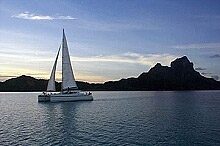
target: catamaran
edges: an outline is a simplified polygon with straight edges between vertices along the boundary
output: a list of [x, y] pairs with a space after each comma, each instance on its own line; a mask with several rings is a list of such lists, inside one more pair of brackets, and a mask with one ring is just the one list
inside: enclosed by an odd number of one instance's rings
[[[58, 102], [77, 101], [89, 101], [93, 100], [93, 98], [92, 93], [88, 92], [84, 92], [78, 89], [77, 84], [76, 84], [72, 68], [69, 54], [67, 42], [65, 34], [63, 28], [63, 33], [62, 44], [59, 48], [53, 67], [51, 73], [50, 78], [48, 82], [47, 91], [42, 93], [43, 94], [38, 95], [38, 102]], [[53, 93], [56, 91], [55, 81], [55, 77], [57, 62], [61, 47], [62, 49], [62, 83], [61, 92], [57, 93]]]

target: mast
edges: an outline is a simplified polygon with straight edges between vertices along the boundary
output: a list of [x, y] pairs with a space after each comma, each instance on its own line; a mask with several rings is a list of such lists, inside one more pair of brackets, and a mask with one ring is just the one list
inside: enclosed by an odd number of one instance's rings
[[56, 91], [55, 82], [55, 75], [57, 63], [58, 58], [61, 46], [60, 46], [55, 60], [51, 73], [50, 78], [48, 82], [47, 91]]
[[62, 90], [74, 89], [78, 89], [78, 87], [77, 87], [73, 73], [72, 67], [71, 64], [70, 57], [69, 53], [68, 48], [66, 37], [64, 32], [64, 28], [63, 30], [63, 34], [62, 45], [62, 89], [60, 90], [64, 91]]

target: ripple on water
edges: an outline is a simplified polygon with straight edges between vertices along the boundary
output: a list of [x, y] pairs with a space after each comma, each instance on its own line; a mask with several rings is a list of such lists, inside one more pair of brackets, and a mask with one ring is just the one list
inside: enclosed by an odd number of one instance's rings
[[89, 102], [67, 103], [37, 103], [36, 98], [38, 93], [0, 93], [0, 145], [220, 145], [220, 123], [219, 125], [220, 117], [220, 91], [206, 92], [202, 91], [200, 92], [94, 92], [95, 101]]

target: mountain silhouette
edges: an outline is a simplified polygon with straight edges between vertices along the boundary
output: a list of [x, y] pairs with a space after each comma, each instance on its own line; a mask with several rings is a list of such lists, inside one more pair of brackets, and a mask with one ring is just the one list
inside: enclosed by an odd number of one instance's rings
[[[212, 78], [207, 78], [203, 76], [198, 72], [194, 69], [192, 61], [191, 63], [186, 56], [181, 57], [171, 62], [170, 67], [166, 66], [162, 66], [159, 62], [147, 72], [142, 73], [136, 78], [132, 78], [122, 79], [118, 81], [109, 81], [102, 84], [97, 84], [77, 81], [77, 84], [80, 90], [93, 90], [108, 91], [112, 90], [117, 91], [130, 91], [128, 90], [137, 91], [146, 91], [171, 90], [220, 90], [220, 82], [215, 80]], [[0, 91], [45, 91], [46, 89], [48, 80], [38, 79], [28, 76], [23, 75], [16, 78], [9, 79], [4, 82], [0, 82]], [[61, 83], [56, 83], [56, 87], [59, 92], [61, 87]]]

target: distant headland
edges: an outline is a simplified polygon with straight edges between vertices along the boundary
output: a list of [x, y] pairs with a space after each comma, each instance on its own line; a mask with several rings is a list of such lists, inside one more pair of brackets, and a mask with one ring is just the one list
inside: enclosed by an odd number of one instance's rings
[[[220, 90], [220, 82], [215, 80], [212, 78], [207, 78], [203, 76], [198, 72], [194, 69], [192, 61], [191, 63], [186, 56], [182, 56], [184, 57], [178, 58], [171, 62], [170, 67], [166, 66], [162, 66], [159, 62], [152, 68], [147, 72], [142, 73], [136, 78], [132, 78], [122, 79], [118, 81], [110, 81], [103, 83], [94, 84], [96, 83], [90, 83], [77, 81], [78, 88], [82, 90], [99, 91], [154, 91], [189, 90]], [[48, 80], [40, 79], [36, 79], [30, 76], [23, 75], [16, 78], [9, 79], [3, 82], [0, 82], [0, 92], [23, 92], [42, 91], [46, 90]], [[61, 85], [61, 83], [56, 82], [56, 88], [59, 92]]]

